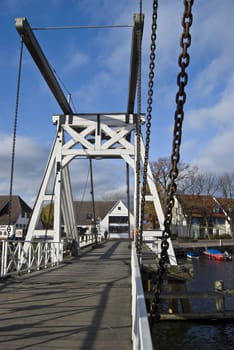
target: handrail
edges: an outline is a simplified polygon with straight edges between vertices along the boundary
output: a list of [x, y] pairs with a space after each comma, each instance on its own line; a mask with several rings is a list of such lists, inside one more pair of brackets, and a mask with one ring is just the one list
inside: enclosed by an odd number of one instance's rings
[[29, 246], [28, 253], [25, 257], [23, 247], [25, 241], [3, 240], [1, 242], [1, 267], [0, 276], [1, 278], [21, 272], [30, 272], [34, 270], [38, 270], [42, 268], [46, 268], [49, 266], [53, 266], [59, 264], [63, 259], [63, 243], [59, 242], [47, 241], [27, 242]]
[[136, 252], [136, 248], [134, 242], [132, 244], [131, 266], [132, 276], [132, 332], [133, 350], [153, 350], [151, 335], [148, 318], [143, 288], [142, 283], [140, 270]]
[[[32, 241], [16, 240], [0, 240], [0, 276], [1, 278], [21, 272], [30, 272], [34, 270], [38, 270], [59, 264], [63, 261], [63, 256], [66, 251], [64, 251], [64, 241], [56, 242], [48, 240], [36, 240]], [[88, 234], [83, 237], [79, 237], [79, 247], [82, 248], [91, 244], [95, 243], [95, 234]], [[26, 255], [23, 248], [25, 243], [28, 244], [28, 250]]]

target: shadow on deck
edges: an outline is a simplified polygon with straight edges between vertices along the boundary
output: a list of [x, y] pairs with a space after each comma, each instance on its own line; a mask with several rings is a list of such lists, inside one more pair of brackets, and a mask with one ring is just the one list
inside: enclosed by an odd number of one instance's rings
[[2, 281], [0, 287], [0, 296], [1, 304], [0, 313], [1, 317], [0, 332], [0, 348], [7, 350], [12, 349], [16, 350], [27, 349], [95, 349], [132, 349], [131, 334], [131, 251], [128, 247], [128, 241], [106, 241], [97, 248], [84, 250], [78, 258], [65, 259], [64, 263], [54, 268], [22, 276], [12, 277], [6, 281]]

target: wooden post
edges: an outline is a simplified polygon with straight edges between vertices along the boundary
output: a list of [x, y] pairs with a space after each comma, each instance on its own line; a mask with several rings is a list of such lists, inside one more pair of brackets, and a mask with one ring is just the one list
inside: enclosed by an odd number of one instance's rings
[[[178, 299], [174, 298], [169, 300], [169, 305], [168, 312], [169, 314], [178, 313]], [[176, 281], [168, 280], [168, 292], [171, 293], [175, 292], [177, 288], [176, 289], [177, 285], [175, 282]]]
[[[186, 293], [187, 291], [186, 281], [172, 280], [168, 280], [168, 290], [169, 294], [170, 292], [179, 294], [180, 293]], [[174, 298], [169, 300], [169, 308], [168, 312], [171, 313], [178, 313], [179, 310], [178, 305], [179, 300], [178, 298]], [[190, 304], [188, 299], [181, 298], [180, 300], [182, 312], [185, 313], [189, 313], [190, 311]]]
[[[223, 311], [224, 307], [224, 299], [223, 295], [221, 295], [216, 297], [216, 307], [217, 311]], [[214, 288], [216, 292], [220, 292], [224, 291], [224, 282], [221, 280], [219, 280], [214, 282]]]

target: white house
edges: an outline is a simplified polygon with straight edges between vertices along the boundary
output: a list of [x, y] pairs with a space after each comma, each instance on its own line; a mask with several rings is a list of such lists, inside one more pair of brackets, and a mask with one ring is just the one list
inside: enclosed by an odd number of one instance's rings
[[[116, 201], [95, 201], [95, 214], [98, 233], [103, 235], [106, 230], [109, 238], [128, 238], [129, 228], [131, 233], [134, 226], [134, 219], [132, 214], [121, 200]], [[82, 202], [74, 202], [74, 206], [76, 222], [78, 229], [81, 233], [90, 233], [94, 227], [94, 216], [93, 205], [91, 201], [84, 201]], [[130, 227], [128, 224], [128, 214], [130, 218]]]
[[191, 195], [177, 194], [175, 197], [175, 203], [173, 208], [172, 223], [172, 233], [181, 238], [195, 238], [193, 239], [202, 238], [221, 237], [225, 235], [233, 236], [234, 205], [234, 199], [221, 198], [217, 198], [207, 195]]
[[[5, 239], [10, 238], [15, 236], [21, 238], [25, 232], [32, 212], [32, 209], [25, 203], [21, 197], [16, 195], [12, 196], [11, 207], [10, 206], [10, 197], [6, 195], [2, 195], [0, 198], [0, 239]], [[10, 226], [9, 223], [9, 218], [10, 220]], [[10, 210], [10, 215], [8, 214]]]

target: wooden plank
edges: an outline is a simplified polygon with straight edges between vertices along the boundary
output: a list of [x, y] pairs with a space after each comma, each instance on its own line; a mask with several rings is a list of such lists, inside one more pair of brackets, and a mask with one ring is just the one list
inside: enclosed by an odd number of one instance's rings
[[234, 310], [230, 310], [230, 311], [217, 312], [203, 313], [195, 313], [167, 314], [161, 314], [160, 316], [160, 320], [163, 321], [174, 321], [203, 320], [233, 320], [234, 318]]
[[[201, 298], [199, 299], [206, 298], [214, 298], [222, 296], [227, 297], [233, 297], [234, 295], [234, 291], [232, 290], [225, 290], [223, 291], [219, 291], [197, 292], [192, 292], [178, 293], [172, 292], [174, 293], [164, 293], [160, 294], [159, 299], [167, 300], [172, 299], [196, 299]], [[153, 296], [153, 292], [145, 292], [145, 297], [148, 298], [152, 298]]]
[[69, 350], [80, 349], [121, 349], [125, 350], [132, 349], [131, 334], [131, 284], [130, 251], [127, 241], [118, 241], [109, 241], [96, 249], [90, 248], [78, 258], [73, 258], [53, 269], [36, 272], [29, 275], [11, 278], [6, 281], [2, 281], [0, 285], [0, 301], [1, 305], [0, 312], [1, 323], [0, 327], [1, 349], [32, 348], [36, 350], [59, 349]]

